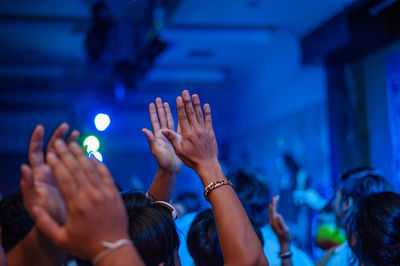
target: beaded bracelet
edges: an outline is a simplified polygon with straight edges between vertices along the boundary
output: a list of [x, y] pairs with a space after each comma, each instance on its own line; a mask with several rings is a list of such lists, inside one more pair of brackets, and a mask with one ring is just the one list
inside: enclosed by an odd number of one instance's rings
[[292, 252], [290, 251], [286, 251], [288, 252], [280, 253], [277, 255], [282, 259], [287, 259], [292, 257]]
[[214, 190], [218, 188], [219, 187], [226, 185], [229, 185], [233, 187], [233, 183], [229, 180], [224, 179], [222, 180], [216, 181], [211, 183], [205, 188], [204, 192], [204, 196], [207, 201], [209, 201], [208, 195]]

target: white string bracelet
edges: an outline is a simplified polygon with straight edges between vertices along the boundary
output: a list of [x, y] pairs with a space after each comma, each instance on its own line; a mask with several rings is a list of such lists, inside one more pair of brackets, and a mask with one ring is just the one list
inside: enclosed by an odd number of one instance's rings
[[102, 241], [101, 243], [106, 249], [101, 252], [97, 255], [95, 257], [93, 260], [93, 264], [95, 265], [105, 256], [111, 252], [123, 246], [128, 245], [133, 245], [133, 243], [131, 240], [125, 239], [121, 239], [117, 241], [113, 243], [113, 242]]

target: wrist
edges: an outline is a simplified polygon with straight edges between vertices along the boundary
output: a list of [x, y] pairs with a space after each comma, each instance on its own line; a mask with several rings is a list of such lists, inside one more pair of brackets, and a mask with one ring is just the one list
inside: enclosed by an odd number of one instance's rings
[[218, 181], [225, 178], [220, 165], [218, 159], [213, 159], [211, 160], [205, 161], [200, 164], [194, 169], [201, 179], [203, 184], [205, 187], [209, 185], [212, 182]]
[[282, 253], [290, 251], [290, 241], [282, 241], [284, 242], [280, 242], [280, 253]]
[[101, 240], [99, 239], [94, 242], [87, 250], [87, 258], [88, 258], [93, 261], [99, 254], [108, 249], [107, 247], [103, 245], [103, 242], [108, 242], [112, 243], [116, 242], [121, 239], [126, 239], [130, 240], [130, 238], [128, 234], [124, 235], [122, 235], [119, 237], [107, 238], [107, 240]]
[[158, 172], [164, 176], [168, 176], [170, 178], [176, 177], [180, 171], [180, 169], [171, 169], [159, 167]]

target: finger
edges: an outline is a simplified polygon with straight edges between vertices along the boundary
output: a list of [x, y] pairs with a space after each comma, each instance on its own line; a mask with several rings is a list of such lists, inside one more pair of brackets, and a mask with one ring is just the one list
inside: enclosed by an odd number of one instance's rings
[[90, 183], [94, 186], [99, 186], [99, 178], [100, 178], [96, 169], [92, 162], [89, 159], [83, 151], [81, 147], [75, 142], [71, 142], [68, 146], [70, 150], [74, 155], [77, 159], [79, 164], [83, 170]]
[[73, 154], [70, 151], [63, 140], [56, 140], [54, 146], [57, 154], [60, 158], [62, 162], [67, 168], [71, 174], [79, 188], [85, 188], [89, 186], [89, 182], [88, 179], [83, 170], [80, 166], [77, 160]]
[[39, 125], [37, 125], [34, 130], [31, 137], [28, 150], [28, 160], [31, 167], [36, 167], [42, 165], [44, 162], [43, 144], [44, 130], [43, 126]]
[[80, 134], [81, 133], [77, 130], [73, 130], [67, 139], [66, 142], [68, 144], [77, 140]]
[[153, 132], [158, 132], [156, 131], [160, 130], [160, 123], [159, 123], [157, 114], [156, 109], [154, 103], [150, 103], [149, 105], [149, 109], [150, 119], [153, 130]]
[[170, 130], [164, 129], [161, 132], [167, 139], [171, 144], [173, 147], [176, 154], [180, 153], [181, 149], [180, 138], [176, 133]]
[[60, 159], [56, 156], [54, 152], [49, 152], [46, 156], [47, 163], [50, 165], [54, 174], [56, 181], [61, 193], [66, 200], [67, 200], [75, 196], [78, 192], [78, 187], [74, 179], [71, 174], [67, 168]]
[[196, 118], [191, 100], [191, 98], [189, 92], [186, 90], [185, 89], [182, 93], [183, 101], [186, 113], [187, 116], [191, 126], [194, 127], [198, 127], [199, 125]]
[[163, 104], [161, 98], [156, 98], [156, 104], [159, 120], [161, 129], [166, 128], [167, 128], [167, 119]]
[[182, 133], [181, 128], [179, 122], [177, 128], [176, 132], [178, 135], [182, 135]]
[[196, 118], [199, 124], [202, 126], [204, 125], [203, 111], [202, 110], [199, 96], [197, 94], [193, 94], [195, 95], [192, 95], [192, 99], [194, 107], [194, 111], [195, 111]]
[[183, 102], [182, 97], [178, 96], [176, 100], [178, 116], [178, 122], [181, 128], [183, 134], [184, 133], [189, 132], [191, 129], [191, 127], [187, 117], [186, 114], [185, 108]]
[[173, 130], [174, 130], [174, 122], [170, 108], [168, 103], [166, 101], [164, 104], [164, 108], [166, 115], [167, 121], [167, 125], [168, 129]]
[[57, 127], [53, 133], [47, 145], [46, 152], [54, 151], [54, 144], [55, 140], [60, 139], [64, 139], [65, 136], [69, 129], [69, 125], [68, 124], [64, 122]]
[[205, 104], [204, 107], [205, 122], [205, 126], [210, 130], [212, 130], [213, 126], [212, 128], [212, 124], [211, 111], [209, 104]]
[[24, 164], [22, 165], [21, 166], [21, 175], [20, 186], [22, 194], [23, 195], [27, 193], [32, 188], [34, 184], [33, 179], [33, 174], [31, 169], [28, 165]]
[[64, 243], [66, 238], [66, 234], [64, 229], [58, 225], [58, 223], [52, 218], [48, 212], [47, 212], [42, 208], [38, 206], [35, 206], [32, 208], [33, 218], [35, 220], [35, 224], [40, 230], [42, 232], [49, 238], [57, 245], [62, 247], [62, 243]]
[[153, 133], [149, 130], [145, 128], [144, 129], [143, 127], [142, 132], [145, 134], [148, 141], [150, 147], [152, 147], [152, 146], [155, 142], [155, 138]]
[[112, 187], [113, 189], [118, 190], [115, 185], [114, 181], [110, 172], [104, 163], [101, 163], [97, 160], [93, 158], [92, 160], [96, 168], [99, 173], [101, 179], [103, 183], [104, 184], [108, 187]]

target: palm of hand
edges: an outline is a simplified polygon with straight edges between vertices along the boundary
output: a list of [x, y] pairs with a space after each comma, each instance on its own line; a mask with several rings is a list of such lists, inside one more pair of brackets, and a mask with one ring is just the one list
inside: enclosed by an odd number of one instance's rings
[[64, 201], [58, 188], [50, 167], [46, 164], [42, 164], [42, 165], [35, 167], [32, 172], [33, 176], [33, 185], [30, 189], [30, 193], [26, 193], [24, 196], [24, 205], [28, 210], [32, 210], [32, 206], [39, 206], [47, 210], [54, 219], [61, 224], [65, 223], [66, 215], [66, 209]]
[[151, 146], [151, 150], [157, 161], [160, 167], [161, 168], [172, 171], [176, 172], [180, 170], [182, 166], [182, 162], [179, 158], [175, 153], [173, 147], [169, 141], [167, 139], [161, 132], [161, 130], [158, 130], [155, 134], [155, 141], [152, 147]]

